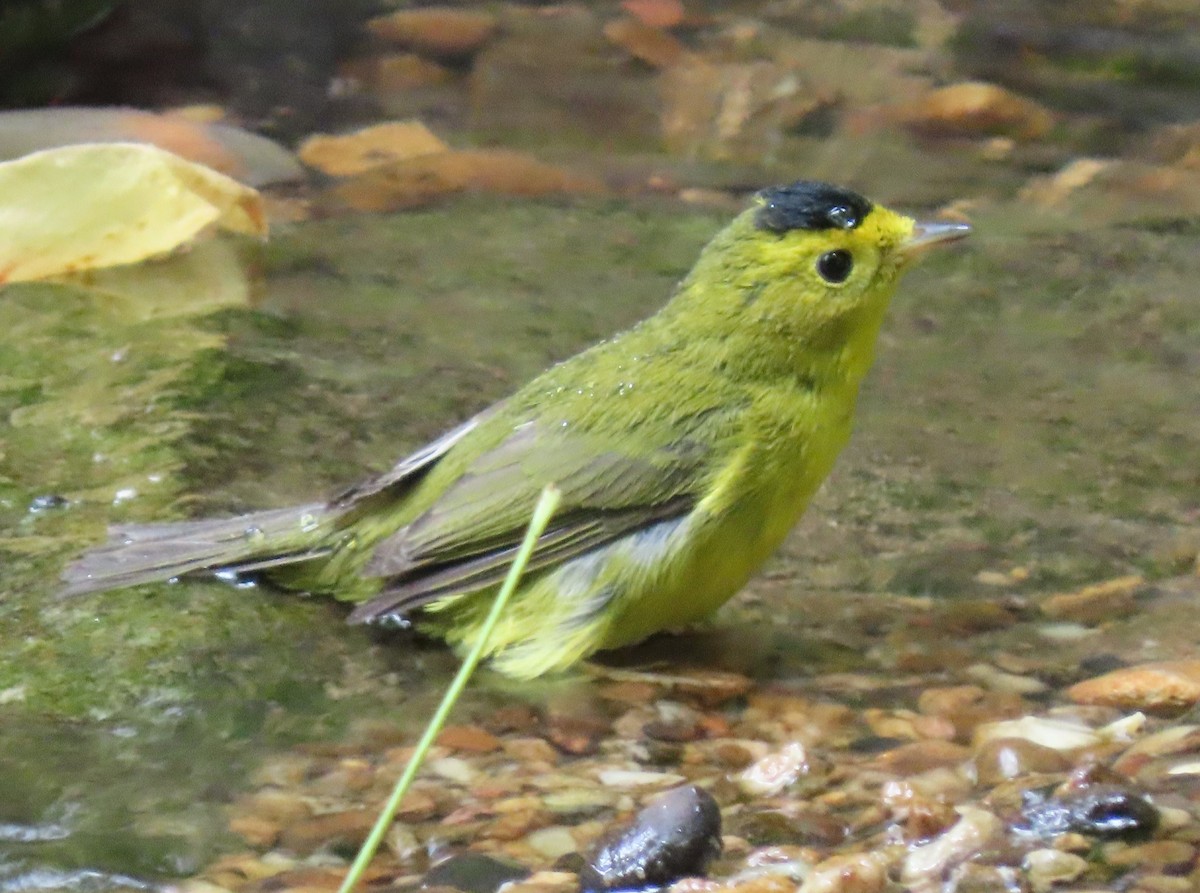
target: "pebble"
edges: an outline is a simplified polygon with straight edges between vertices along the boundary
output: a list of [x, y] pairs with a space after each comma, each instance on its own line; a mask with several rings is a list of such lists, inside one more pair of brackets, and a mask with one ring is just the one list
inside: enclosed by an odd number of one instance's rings
[[552, 861], [577, 850], [577, 844], [570, 828], [560, 825], [556, 825], [537, 830], [528, 835], [524, 841], [536, 852], [548, 860]]
[[889, 870], [897, 859], [895, 848], [858, 853], [835, 855], [817, 864], [798, 889], [797, 893], [880, 893], [887, 888]]
[[970, 750], [964, 746], [942, 740], [933, 739], [905, 744], [884, 752], [873, 763], [880, 769], [900, 775], [912, 775], [936, 768], [947, 768], [959, 765], [970, 757]]
[[965, 82], [936, 89], [917, 101], [897, 110], [898, 121], [922, 136], [1007, 136], [1021, 140], [1032, 140], [1043, 136], [1053, 127], [1054, 117], [1044, 106], [997, 85], [980, 82]]
[[621, 7], [638, 21], [647, 26], [661, 29], [672, 28], [684, 21], [685, 11], [682, 0], [622, 0]]
[[1073, 685], [1066, 692], [1068, 697], [1078, 703], [1111, 706], [1127, 709], [1156, 710], [1173, 710], [1189, 707], [1200, 701], [1200, 660], [1180, 660], [1176, 661], [1148, 663], [1123, 668]]
[[477, 726], [446, 726], [437, 736], [437, 743], [450, 749], [450, 750], [476, 754], [488, 753], [501, 748], [501, 740], [491, 733]]
[[342, 811], [326, 813], [290, 824], [283, 829], [279, 843], [289, 851], [301, 854], [307, 854], [319, 848], [340, 847], [357, 847], [362, 844], [375, 821], [375, 812], [365, 809], [351, 809]]
[[1044, 893], [1056, 885], [1070, 883], [1082, 875], [1088, 866], [1087, 861], [1080, 856], [1055, 849], [1036, 849], [1025, 854], [1021, 864], [1035, 893]]
[[358, 80], [376, 94], [394, 93], [432, 87], [449, 83], [455, 78], [451, 69], [413, 53], [400, 52], [396, 53], [385, 53], [375, 56], [351, 61], [342, 66], [342, 75]]
[[499, 859], [491, 855], [473, 852], [455, 854], [431, 867], [420, 883], [422, 887], [449, 887], [468, 893], [493, 893], [506, 884], [528, 878], [531, 873], [529, 869], [517, 863]]
[[613, 831], [600, 842], [579, 875], [582, 892], [666, 886], [683, 876], [703, 874], [708, 864], [721, 852], [721, 816], [719, 806], [709, 793], [693, 785], [685, 785], [659, 795], [643, 808], [628, 824]]
[[607, 787], [625, 789], [643, 787], [663, 787], [679, 784], [685, 780], [682, 776], [672, 773], [667, 773], [639, 770], [608, 769], [599, 771], [598, 776], [601, 783]]
[[966, 670], [966, 675], [990, 691], [1012, 694], [1021, 696], [1041, 694], [1049, 690], [1049, 686], [1035, 677], [1005, 672], [989, 664], [980, 664], [971, 665]]
[[502, 741], [502, 747], [506, 756], [524, 763], [543, 763], [552, 766], [559, 761], [559, 752], [548, 742], [540, 738], [528, 737], [530, 738], [509, 738]]
[[672, 35], [660, 29], [631, 18], [620, 18], [607, 23], [603, 30], [604, 35], [609, 41], [625, 50], [632, 57], [654, 68], [667, 68], [678, 64], [688, 55], [688, 51], [680, 41]]
[[918, 710], [923, 714], [943, 717], [954, 725], [955, 737], [968, 741], [979, 726], [1008, 718], [1020, 716], [1027, 708], [1020, 696], [1012, 693], [989, 691], [973, 684], [943, 688], [926, 689], [918, 698]]
[[978, 783], [993, 786], [1012, 779], [1031, 774], [1063, 773], [1070, 769], [1071, 763], [1058, 750], [1021, 738], [993, 738], [985, 741], [972, 758], [972, 766]]
[[951, 867], [967, 860], [1001, 837], [1004, 823], [989, 811], [971, 806], [958, 807], [959, 820], [951, 827], [929, 843], [912, 849], [904, 860], [901, 875], [902, 883], [914, 885], [926, 884], [939, 878]]
[[974, 740], [977, 748], [996, 739], [1021, 739], [1057, 751], [1070, 751], [1097, 745], [1104, 737], [1096, 730], [1080, 721], [1029, 715], [1018, 719], [1001, 721], [982, 725], [975, 730]]
[[[518, 151], [497, 149], [455, 150], [421, 155], [404, 161], [379, 165], [341, 182], [332, 189], [329, 200], [330, 210], [336, 210], [341, 206], [357, 210], [378, 213], [423, 207], [464, 191], [531, 197], [565, 194], [600, 195], [608, 190], [600, 181], [588, 175], [578, 175]], [[553, 731], [549, 737], [558, 746], [558, 741]]]
[[1191, 867], [1196, 855], [1195, 847], [1185, 842], [1176, 840], [1157, 840], [1133, 846], [1118, 842], [1106, 844], [1103, 850], [1104, 859], [1111, 865], [1122, 867], [1151, 866], [1158, 870], [1175, 871]]
[[1147, 799], [1137, 792], [1121, 786], [1110, 784], [1098, 784], [1074, 789], [1042, 799], [1027, 791], [1023, 814], [1031, 832], [1043, 837], [1049, 837], [1069, 831], [1107, 839], [1143, 839], [1153, 833], [1160, 821], [1159, 812]]
[[332, 176], [352, 176], [386, 164], [445, 151], [449, 147], [419, 121], [398, 121], [378, 124], [347, 134], [336, 136], [317, 134], [309, 137], [299, 146], [298, 155], [304, 163]]
[[1039, 605], [1041, 612], [1052, 619], [1065, 620], [1091, 625], [1126, 616], [1135, 609], [1135, 594], [1146, 582], [1141, 576], [1129, 575], [1085, 587], [1077, 591], [1052, 595]]
[[743, 791], [754, 796], [769, 796], [779, 793], [809, 771], [809, 758], [806, 750], [800, 742], [794, 741], [787, 744], [781, 749], [760, 759], [738, 775], [738, 782]]
[[442, 7], [426, 7], [418, 9], [405, 9], [372, 19], [366, 24], [370, 32], [383, 41], [412, 50], [424, 56], [445, 61], [458, 61], [473, 55], [491, 38], [498, 25], [496, 17], [488, 12]]

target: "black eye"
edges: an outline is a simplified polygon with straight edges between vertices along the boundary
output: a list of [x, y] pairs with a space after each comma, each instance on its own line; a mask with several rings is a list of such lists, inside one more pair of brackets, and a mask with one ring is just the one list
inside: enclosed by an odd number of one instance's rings
[[844, 282], [849, 276], [853, 266], [853, 258], [849, 251], [839, 249], [825, 253], [819, 257], [816, 265], [817, 271], [822, 278], [828, 282], [835, 284]]

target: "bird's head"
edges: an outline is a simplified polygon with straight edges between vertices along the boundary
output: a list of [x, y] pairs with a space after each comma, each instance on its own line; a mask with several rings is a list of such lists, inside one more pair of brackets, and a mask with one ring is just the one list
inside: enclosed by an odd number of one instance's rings
[[763, 325], [802, 336], [804, 341], [832, 337], [863, 320], [881, 318], [901, 271], [927, 248], [964, 237], [971, 229], [963, 223], [922, 223], [873, 203], [851, 190], [815, 181], [802, 181], [764, 189], [755, 196], [755, 205], [742, 214], [705, 252], [717, 266], [706, 275], [733, 289], [725, 290], [723, 316], [735, 316], [749, 326]]

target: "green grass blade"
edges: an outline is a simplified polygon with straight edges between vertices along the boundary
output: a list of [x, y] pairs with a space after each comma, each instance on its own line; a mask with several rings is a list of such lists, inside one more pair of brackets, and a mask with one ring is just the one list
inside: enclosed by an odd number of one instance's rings
[[433, 743], [481, 659], [488, 639], [521, 577], [535, 546], [561, 501], [561, 492], [552, 484], [544, 488], [532, 515], [525, 537], [475, 642], [426, 728], [409, 761], [341, 885], [338, 893], [352, 893], [378, 849], [392, 823], [402, 801]]

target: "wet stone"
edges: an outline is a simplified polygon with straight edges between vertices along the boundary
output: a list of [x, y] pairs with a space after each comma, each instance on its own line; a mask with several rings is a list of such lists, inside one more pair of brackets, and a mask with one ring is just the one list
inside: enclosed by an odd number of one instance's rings
[[284, 829], [281, 839], [282, 846], [289, 851], [300, 853], [308, 853], [319, 848], [330, 848], [340, 850], [358, 848], [366, 838], [375, 820], [374, 812], [363, 809], [353, 809], [319, 815], [293, 824]]
[[788, 815], [777, 810], [767, 809], [745, 811], [730, 817], [727, 832], [747, 840], [752, 846], [799, 845], [827, 847], [837, 845], [845, 838], [845, 829], [842, 823], [829, 816], [811, 813]]
[[885, 850], [836, 855], [817, 864], [799, 888], [798, 893], [880, 893], [887, 888], [889, 868], [896, 858], [893, 854]]
[[486, 730], [476, 726], [446, 726], [437, 737], [437, 743], [453, 750], [471, 753], [486, 753], [499, 749], [501, 745], [500, 739]]
[[473, 852], [466, 852], [452, 856], [432, 867], [421, 881], [421, 887], [449, 887], [468, 893], [493, 893], [505, 884], [529, 878], [531, 872], [522, 865], [485, 854]]
[[1035, 893], [1043, 893], [1058, 884], [1069, 883], [1079, 877], [1087, 868], [1087, 860], [1077, 855], [1055, 849], [1037, 849], [1025, 854], [1022, 866]]
[[1150, 836], [1158, 826], [1160, 818], [1158, 809], [1138, 793], [1116, 785], [1096, 785], [1044, 798], [1033, 792], [1027, 792], [1023, 812], [1029, 831], [1043, 837], [1051, 837], [1069, 831], [1106, 839], [1140, 840]]
[[497, 26], [497, 19], [489, 13], [441, 7], [403, 10], [371, 20], [368, 24], [369, 30], [381, 40], [410, 49], [435, 59], [454, 61], [469, 57], [478, 51], [491, 37]]
[[762, 758], [742, 772], [739, 778], [739, 784], [746, 793], [753, 795], [769, 796], [780, 792], [809, 771], [809, 761], [807, 752], [800, 742], [790, 742], [778, 751]]
[[1148, 710], [1168, 710], [1188, 707], [1200, 701], [1200, 660], [1181, 660], [1166, 662], [1150, 663], [1124, 668], [1078, 683], [1067, 690], [1067, 696], [1078, 703]]
[[616, 830], [599, 844], [580, 875], [582, 892], [663, 886], [685, 876], [703, 874], [708, 864], [721, 852], [721, 818], [719, 806], [709, 793], [693, 785], [686, 785], [671, 790], [655, 798], [626, 825]]
[[1056, 750], [1019, 738], [989, 740], [983, 744], [973, 758], [973, 765], [979, 784], [993, 785], [1029, 774], [1063, 772], [1070, 770], [1070, 762]]
[[1147, 843], [1131, 846], [1119, 842], [1106, 845], [1103, 852], [1105, 860], [1108, 864], [1121, 867], [1153, 866], [1157, 870], [1177, 871], [1190, 867], [1195, 859], [1196, 851], [1194, 846], [1185, 842], [1176, 840], [1156, 840]]

